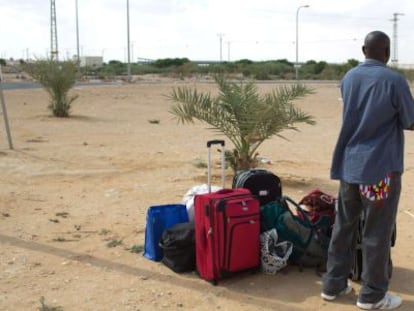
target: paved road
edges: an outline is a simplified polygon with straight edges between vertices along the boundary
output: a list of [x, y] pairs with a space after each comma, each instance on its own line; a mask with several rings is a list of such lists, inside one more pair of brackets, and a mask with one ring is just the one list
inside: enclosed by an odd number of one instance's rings
[[[41, 87], [39, 83], [33, 82], [1, 82], [0, 85], [3, 90], [27, 89], [39, 88]], [[120, 83], [118, 82], [108, 82], [95, 81], [91, 82], [79, 82], [75, 83], [75, 87], [95, 86], [114, 85], [120, 85]]]

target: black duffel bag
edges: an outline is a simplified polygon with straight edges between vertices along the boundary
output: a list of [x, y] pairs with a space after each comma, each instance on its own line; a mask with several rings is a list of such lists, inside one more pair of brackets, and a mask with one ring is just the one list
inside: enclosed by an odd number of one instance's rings
[[186, 272], [195, 270], [196, 265], [195, 260], [195, 230], [193, 222], [188, 222], [184, 223], [179, 223], [171, 227], [164, 230], [160, 241], [159, 245], [163, 251], [163, 257], [161, 262], [175, 272]]

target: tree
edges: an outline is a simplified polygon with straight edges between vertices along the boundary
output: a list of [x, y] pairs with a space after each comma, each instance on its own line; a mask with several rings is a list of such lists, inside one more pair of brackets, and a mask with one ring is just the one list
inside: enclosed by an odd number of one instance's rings
[[181, 124], [192, 123], [197, 120], [207, 123], [214, 129], [224, 134], [234, 144], [234, 149], [227, 154], [227, 159], [234, 172], [255, 167], [257, 163], [257, 150], [264, 141], [275, 135], [281, 137], [280, 132], [287, 129], [298, 130], [295, 124], [300, 123], [315, 124], [313, 117], [301, 111], [293, 105], [292, 101], [313, 92], [304, 85], [296, 84], [281, 87], [269, 93], [260, 96], [256, 85], [251, 81], [238, 83], [229, 81], [222, 76], [216, 76], [215, 80], [219, 88], [219, 93], [215, 98], [209, 93], [199, 93], [196, 88], [180, 87], [174, 88], [168, 97], [177, 104], [172, 106], [171, 112]]
[[69, 61], [58, 62], [53, 60], [40, 60], [33, 63], [29, 63], [23, 64], [26, 71], [31, 77], [38, 81], [41, 85], [50, 95], [50, 103], [48, 107], [56, 117], [68, 117], [72, 102], [77, 99], [77, 95], [69, 96], [69, 92], [76, 83], [77, 67], [75, 62]]
[[187, 58], [167, 58], [165, 59], [159, 59], [154, 62], [153, 65], [158, 68], [165, 68], [181, 66], [182, 65], [190, 62], [191, 61]]

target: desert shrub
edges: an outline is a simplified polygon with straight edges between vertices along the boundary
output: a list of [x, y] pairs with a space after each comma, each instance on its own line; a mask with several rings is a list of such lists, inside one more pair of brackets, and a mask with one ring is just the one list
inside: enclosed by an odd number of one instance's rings
[[53, 60], [39, 60], [33, 63], [26, 63], [22, 66], [32, 78], [38, 81], [45, 90], [49, 93], [50, 99], [50, 103], [48, 107], [56, 117], [68, 117], [72, 102], [77, 99], [77, 95], [70, 96], [69, 93], [76, 81], [77, 71], [76, 63], [69, 61], [58, 62]]
[[188, 63], [191, 61], [187, 58], [167, 58], [163, 59], [160, 59], [156, 60], [153, 64], [153, 66], [160, 68], [167, 68], [180, 66], [186, 63]]
[[186, 77], [190, 77], [193, 73], [197, 72], [197, 66], [196, 64], [191, 62], [188, 62], [174, 68], [173, 71], [174, 73], [178, 75], [182, 78]]
[[52, 307], [46, 304], [45, 302], [45, 298], [42, 296], [40, 299], [41, 306], [37, 309], [40, 311], [63, 311], [63, 308], [60, 306]]
[[407, 79], [411, 82], [413, 82], [414, 80], [414, 70], [410, 69], [411, 70], [403, 70], [403, 73]]
[[269, 72], [268, 68], [262, 67], [264, 66], [260, 66], [255, 68], [254, 78], [257, 80], [269, 80], [270, 78]]

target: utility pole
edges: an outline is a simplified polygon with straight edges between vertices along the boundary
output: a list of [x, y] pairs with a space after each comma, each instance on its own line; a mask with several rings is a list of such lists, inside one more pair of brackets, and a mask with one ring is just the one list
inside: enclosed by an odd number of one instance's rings
[[80, 54], [79, 37], [79, 29], [78, 12], [78, 0], [76, 0], [75, 4], [76, 6], [76, 34], [77, 52], [77, 66], [80, 67]]
[[227, 52], [228, 56], [228, 62], [230, 62], [230, 53], [231, 43], [229, 40], [227, 43], [227, 49], [228, 47], [227, 51], [228, 53]]
[[51, 46], [50, 51], [52, 60], [58, 60], [58, 49], [57, 30], [56, 15], [56, 11], [55, 0], [51, 0], [51, 8], [50, 6], [51, 11], [50, 15], [51, 19], [51, 27], [50, 31], [51, 39]]
[[296, 39], [295, 44], [296, 48], [296, 52], [295, 71], [295, 77], [297, 81], [299, 78], [299, 66], [300, 68], [299, 59], [299, 13], [301, 8], [307, 8], [310, 6], [308, 5], [302, 5], [298, 7], [296, 11]]
[[398, 16], [402, 16], [405, 14], [401, 13], [395, 13], [394, 12], [393, 17], [391, 20], [393, 23], [393, 51], [391, 60], [391, 64], [394, 66], [397, 66], [398, 64], [398, 35], [397, 28]]
[[129, 0], [127, 0], [127, 55], [128, 61], [127, 66], [128, 82], [131, 82], [131, 74], [130, 51], [130, 30], [129, 11]]
[[222, 33], [218, 33], [217, 36], [219, 37], [220, 47], [220, 62], [224, 61], [223, 60], [222, 49], [222, 43], [224, 34]]
[[[7, 135], [9, 145], [9, 149], [13, 149], [12, 137], [11, 134], [8, 119], [7, 113], [6, 104], [3, 92], [2, 85], [2, 81], [0, 80], [0, 99], [4, 121]], [[0, 64], [0, 68], [1, 69], [1, 66]], [[1, 75], [0, 75], [0, 79], [1, 78]], [[1, 71], [0, 69], [0, 71], [1, 74]]]

